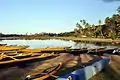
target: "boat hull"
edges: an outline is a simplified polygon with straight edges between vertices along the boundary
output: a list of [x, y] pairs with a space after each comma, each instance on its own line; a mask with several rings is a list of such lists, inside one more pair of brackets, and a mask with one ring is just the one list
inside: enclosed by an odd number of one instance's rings
[[103, 55], [104, 53], [113, 54], [114, 49], [103, 49], [105, 50], [96, 51], [92, 51], [88, 53], [90, 54], [94, 54], [99, 55]]
[[0, 46], [0, 50], [1, 52], [8, 51], [12, 51], [24, 49], [28, 48], [30, 46]]
[[50, 76], [58, 72], [58, 70], [60, 70], [62, 66], [62, 63], [59, 64], [52, 69], [51, 71], [51, 68], [49, 72], [48, 69], [44, 71], [42, 72], [44, 73], [40, 73], [36, 74], [35, 73], [30, 75], [23, 80], [44, 80], [48, 78], [48, 79], [49, 80], [51, 80], [49, 78], [52, 77]]
[[17, 65], [21, 64], [25, 63], [23, 64], [30, 63], [36, 61], [40, 61], [48, 59], [55, 57], [57, 56], [54, 55], [50, 55], [52, 56], [47, 56], [43, 57], [39, 56], [34, 56], [30, 57], [32, 56], [25, 58], [18, 58], [15, 60], [9, 60], [10, 58], [7, 60], [0, 61], [0, 68], [13, 66], [17, 66]]

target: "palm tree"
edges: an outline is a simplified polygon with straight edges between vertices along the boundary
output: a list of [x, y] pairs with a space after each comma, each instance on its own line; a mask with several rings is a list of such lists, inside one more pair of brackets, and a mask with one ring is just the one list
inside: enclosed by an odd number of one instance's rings
[[78, 28], [82, 28], [82, 26], [78, 23], [76, 23], [76, 27]]
[[102, 24], [101, 26], [102, 22], [101, 20], [98, 21], [99, 27], [98, 25], [98, 30], [100, 33], [102, 37], [103, 38], [104, 38], [102, 30]]
[[120, 6], [117, 8], [117, 12], [120, 14]]
[[80, 20], [80, 24], [81, 22], [84, 27], [83, 31], [83, 35], [86, 35], [86, 31], [87, 31], [85, 27], [86, 27], [86, 20], [82, 19], [84, 20]]
[[86, 23], [85, 26], [85, 34], [86, 36], [90, 36], [91, 34], [91, 28], [89, 23]]
[[110, 19], [111, 18], [107, 17], [105, 19], [105, 24], [108, 26], [110, 26]]
[[91, 26], [91, 30], [92, 36], [95, 36], [95, 30], [96, 28], [94, 24]]
[[84, 20], [80, 20], [80, 22], [83, 23], [81, 24], [85, 26], [86, 24], [86, 20], [82, 19]]
[[98, 22], [100, 26], [102, 23], [102, 21], [100, 20]]
[[83, 34], [82, 27], [78, 22], [76, 25], [76, 27], [78, 28], [78, 32], [80, 33], [81, 36]]
[[76, 37], [78, 34], [78, 32], [76, 28], [74, 30], [75, 33], [74, 34]]

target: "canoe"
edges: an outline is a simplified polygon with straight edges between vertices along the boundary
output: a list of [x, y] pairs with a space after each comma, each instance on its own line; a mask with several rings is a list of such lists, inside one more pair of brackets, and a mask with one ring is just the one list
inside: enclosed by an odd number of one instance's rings
[[83, 54], [88, 52], [88, 49], [70, 49], [65, 51], [67, 52], [65, 53], [69, 53], [74, 55], [78, 55]]
[[71, 47], [46, 47], [44, 48], [39, 48], [31, 49], [27, 49], [19, 50], [19, 52], [33, 52], [31, 53], [40, 52], [51, 52], [63, 50], [69, 49]]
[[34, 53], [41, 52], [41, 49], [45, 49], [43, 48], [38, 48], [40, 49], [36, 48], [34, 49], [25, 49], [17, 51], [19, 52], [23, 52]]
[[76, 70], [70, 73], [60, 77], [54, 80], [88, 80], [92, 77], [97, 74], [104, 69], [106, 69], [108, 67], [110, 60], [110, 59], [111, 58], [108, 57], [104, 58], [96, 62], [89, 66], [85, 67], [81, 69]]
[[[62, 63], [60, 63], [56, 66], [51, 68], [49, 68], [43, 71], [43, 73], [36, 73], [28, 75], [24, 80], [43, 80], [49, 78], [49, 77], [58, 72], [58, 70], [60, 70], [62, 66]], [[50, 79], [48, 79], [48, 80], [49, 80]]]
[[88, 49], [88, 54], [105, 54], [103, 53], [113, 54], [113, 51], [116, 49], [108, 49], [105, 48], [101, 49], [94, 49], [89, 51]]
[[12, 55], [9, 56], [9, 55], [5, 57], [9, 57], [13, 58], [17, 59], [24, 58], [28, 57], [32, 55], [32, 53], [17, 53], [19, 54], [15, 54], [11, 56]]
[[91, 49], [87, 50], [90, 52], [96, 52], [101, 51], [106, 49], [106, 47], [101, 48]]
[[30, 47], [28, 46], [0, 46], [0, 51], [8, 51], [19, 50], [24, 49]]
[[68, 49], [72, 47], [70, 46], [68, 47], [45, 47], [48, 49]]
[[[3, 61], [3, 59], [1, 60], [0, 61], [0, 65], [7, 64], [20, 62], [24, 61], [28, 61], [36, 59], [42, 59], [47, 57], [51, 57], [54, 56], [54, 53], [50, 53], [48, 54], [42, 54], [37, 56], [33, 56], [27, 57], [23, 56], [22, 58], [22, 56], [11, 56], [5, 57], [7, 56], [4, 57], [3, 55], [4, 59]], [[24, 59], [23, 57], [25, 57]]]
[[88, 51], [88, 49], [66, 49], [62, 50], [52, 50], [40, 51], [43, 53], [49, 53], [53, 52], [58, 53], [69, 53], [75, 55], [79, 55], [85, 53], [89, 52]]

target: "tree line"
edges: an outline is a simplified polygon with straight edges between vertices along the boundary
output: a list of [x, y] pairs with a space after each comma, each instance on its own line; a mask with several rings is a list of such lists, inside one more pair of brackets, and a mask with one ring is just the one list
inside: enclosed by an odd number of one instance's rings
[[86, 20], [81, 20], [77, 23], [76, 24], [76, 28], [74, 29], [75, 35], [74, 33], [75, 36], [86, 37], [92, 37], [99, 38], [97, 37], [102, 38], [110, 38], [115, 39], [116, 38], [120, 38], [120, 8], [119, 6], [117, 10], [118, 14], [113, 14], [112, 17], [106, 17], [103, 25], [101, 20], [98, 21], [98, 25], [91, 24], [93, 25], [89, 24]]

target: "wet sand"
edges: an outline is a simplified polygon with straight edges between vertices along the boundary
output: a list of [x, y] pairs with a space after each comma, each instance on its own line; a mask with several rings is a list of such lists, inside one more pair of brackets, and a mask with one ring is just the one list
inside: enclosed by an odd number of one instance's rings
[[0, 76], [0, 80], [22, 80], [28, 72], [29, 72], [36, 67], [39, 63], [38, 62], [36, 63], [32, 63], [31, 65], [24, 67], [17, 66], [13, 67], [6, 68], [0, 69], [1, 75]]

